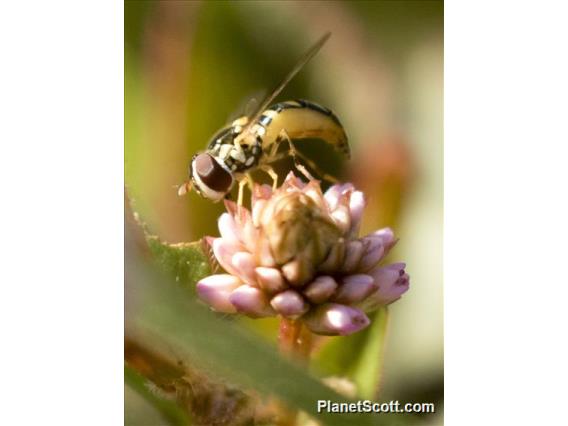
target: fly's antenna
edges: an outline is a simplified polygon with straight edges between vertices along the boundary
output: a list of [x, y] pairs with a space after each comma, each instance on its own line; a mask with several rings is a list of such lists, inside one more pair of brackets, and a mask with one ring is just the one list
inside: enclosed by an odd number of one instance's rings
[[177, 192], [180, 197], [185, 195], [189, 192], [190, 192], [192, 188], [192, 184], [191, 181], [185, 181], [177, 187], [178, 189], [178, 191]]
[[254, 123], [260, 116], [264, 110], [268, 107], [281, 92], [296, 75], [319, 51], [331, 36], [331, 32], [327, 32], [311, 47], [305, 52], [293, 68], [276, 88], [264, 100], [258, 107], [252, 116], [244, 130], [236, 139], [237, 143], [250, 129]]

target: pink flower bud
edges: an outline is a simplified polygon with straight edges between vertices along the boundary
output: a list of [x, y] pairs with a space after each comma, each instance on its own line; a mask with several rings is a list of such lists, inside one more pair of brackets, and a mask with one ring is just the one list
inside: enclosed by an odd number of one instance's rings
[[385, 256], [389, 252], [392, 247], [396, 244], [398, 240], [395, 237], [392, 229], [388, 228], [383, 228], [369, 235], [369, 237], [376, 237], [380, 238], [385, 249]]
[[409, 276], [404, 272], [405, 264], [403, 263], [396, 263], [384, 267], [376, 268], [370, 271], [369, 274], [373, 276], [375, 282], [378, 286], [378, 290], [369, 297], [369, 304], [376, 306], [386, 305], [391, 303], [400, 298], [402, 294], [408, 290], [409, 286]]
[[309, 260], [305, 258], [296, 258], [296, 259], [282, 266], [281, 269], [284, 276], [291, 285], [297, 287], [304, 285], [308, 282], [313, 278], [314, 272], [313, 266]]
[[328, 300], [334, 293], [338, 286], [337, 282], [330, 276], [318, 276], [315, 280], [306, 287], [303, 293], [308, 299], [311, 303], [319, 304], [324, 302]]
[[235, 276], [227, 274], [219, 274], [205, 277], [197, 283], [196, 287], [199, 298], [212, 307], [215, 311], [227, 313], [235, 313], [236, 311], [235, 307], [230, 303], [229, 298], [232, 292], [243, 283]]
[[318, 181], [311, 181], [303, 190], [304, 194], [313, 200], [316, 205], [322, 207], [326, 205], [325, 200], [323, 195]]
[[353, 240], [348, 243], [346, 247], [346, 251], [344, 261], [341, 270], [344, 272], [351, 272], [355, 270], [358, 266], [361, 259], [365, 252], [365, 245], [359, 240]]
[[336, 209], [340, 201], [341, 196], [345, 193], [349, 191], [354, 191], [354, 186], [349, 183], [344, 184], [338, 184], [334, 185], [327, 190], [324, 195], [326, 201], [331, 211]]
[[314, 333], [330, 335], [347, 335], [368, 326], [369, 320], [364, 313], [364, 308], [372, 309], [393, 302], [409, 288], [409, 278], [404, 269], [404, 264], [396, 264], [381, 268], [377, 265], [397, 242], [391, 229], [385, 228], [361, 238], [357, 238], [365, 203], [364, 195], [350, 184], [334, 185], [323, 195], [319, 181], [313, 180], [306, 184], [290, 172], [280, 188], [273, 189], [266, 185], [254, 187], [251, 203], [252, 211], [231, 201], [225, 201], [227, 212], [220, 217], [218, 222], [221, 238], [207, 238], [218, 263], [231, 275], [216, 275], [200, 281], [197, 286], [198, 296], [216, 310], [223, 312], [239, 312], [253, 318], [276, 315], [303, 320]]
[[349, 304], [357, 303], [363, 300], [373, 293], [378, 287], [370, 275], [360, 274], [356, 275], [351, 275], [344, 278], [336, 294], [333, 299], [335, 302]]
[[370, 237], [366, 237], [361, 241], [367, 246], [366, 251], [361, 260], [359, 264], [359, 269], [366, 272], [371, 269], [384, 257], [385, 251], [381, 238]]
[[255, 227], [259, 227], [260, 225], [260, 220], [261, 214], [263, 211], [268, 200], [260, 199], [258, 201], [254, 202], [252, 209], [252, 211], [253, 223]]
[[255, 268], [256, 264], [254, 258], [251, 254], [247, 252], [243, 252], [239, 251], [232, 256], [231, 263], [235, 270], [239, 272], [239, 276], [246, 284], [253, 285], [257, 285], [256, 279]]
[[332, 186], [324, 193], [324, 197], [327, 203], [330, 210], [331, 211], [332, 211], [336, 208], [338, 204], [339, 198], [341, 194], [340, 189], [341, 191], [341, 185], [337, 184]]
[[339, 304], [331, 303], [320, 305], [320, 306], [311, 311], [303, 317], [304, 322], [311, 331], [318, 334], [327, 335], [348, 335], [358, 331], [368, 326], [370, 322], [369, 318], [359, 309]]
[[218, 220], [218, 227], [222, 238], [225, 242], [233, 244], [240, 244], [241, 242], [239, 235], [239, 231], [235, 222], [233, 216], [228, 213], [223, 213]]
[[331, 216], [337, 226], [340, 230], [343, 235], [348, 232], [351, 226], [351, 219], [348, 205], [343, 204], [339, 204], [336, 209], [332, 211]]
[[287, 290], [273, 297], [270, 303], [273, 308], [279, 313], [285, 317], [292, 318], [296, 318], [304, 314], [309, 309], [309, 305], [305, 303], [304, 299], [294, 290]]
[[270, 247], [270, 243], [268, 239], [264, 238], [264, 235], [261, 233], [256, 245], [256, 254], [259, 264], [260, 265], [266, 267], [272, 267], [276, 266], [276, 262], [274, 258]]
[[287, 286], [282, 275], [279, 270], [275, 268], [263, 267], [257, 267], [255, 270], [257, 281], [262, 289], [272, 294], [280, 292], [286, 289]]
[[215, 238], [212, 245], [213, 252], [217, 260], [223, 269], [229, 273], [233, 275], [239, 275], [239, 271], [234, 268], [232, 264], [232, 259], [233, 255], [239, 251], [244, 249], [240, 244], [236, 244], [230, 241], [226, 241], [222, 238]]
[[235, 289], [229, 297], [229, 300], [239, 313], [240, 312], [255, 318], [270, 316], [275, 314], [262, 290], [245, 284]]
[[346, 250], [346, 245], [344, 239], [339, 239], [337, 243], [332, 246], [329, 253], [323, 262], [318, 266], [318, 270], [325, 273], [337, 271], [339, 269], [343, 262]]
[[351, 216], [351, 227], [349, 231], [349, 237], [356, 237], [359, 231], [364, 209], [366, 204], [365, 200], [364, 195], [361, 191], [353, 191], [350, 198], [349, 203], [349, 208]]

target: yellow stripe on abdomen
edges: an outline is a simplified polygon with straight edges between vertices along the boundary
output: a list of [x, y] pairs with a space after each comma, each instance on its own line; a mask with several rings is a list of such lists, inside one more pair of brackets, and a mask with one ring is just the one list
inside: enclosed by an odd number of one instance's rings
[[263, 138], [263, 150], [267, 151], [269, 146], [276, 142], [283, 130], [292, 140], [297, 139], [315, 138], [320, 139], [330, 144], [349, 159], [350, 151], [346, 133], [336, 116], [328, 109], [308, 101], [301, 100], [278, 103], [272, 106], [262, 113], [258, 121], [267, 130]]

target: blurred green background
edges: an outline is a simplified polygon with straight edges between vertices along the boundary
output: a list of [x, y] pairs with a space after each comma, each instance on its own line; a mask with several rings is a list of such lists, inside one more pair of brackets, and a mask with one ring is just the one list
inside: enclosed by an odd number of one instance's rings
[[[421, 417], [420, 422], [442, 424], [443, 398], [443, 304], [442, 281], [443, 159], [443, 1], [328, 2], [258, 1], [163, 2], [125, 1], [125, 182], [134, 207], [151, 231], [167, 242], [193, 241], [205, 235], [217, 235], [216, 219], [223, 210], [222, 204], [213, 204], [193, 194], [179, 199], [176, 186], [187, 178], [187, 166], [192, 155], [205, 147], [213, 133], [245, 110], [248, 100], [273, 87], [287, 73], [302, 53], [327, 30], [333, 35], [322, 50], [289, 85], [277, 100], [306, 98], [333, 109], [349, 134], [353, 160], [344, 164], [319, 144], [299, 146], [326, 170], [354, 182], [365, 191], [369, 202], [362, 232], [391, 225], [401, 241], [388, 259], [406, 261], [411, 279], [411, 290], [390, 308], [390, 319], [379, 400], [435, 402], [439, 413]], [[151, 409], [137, 395], [126, 389], [126, 424], [154, 424]], [[249, 326], [268, 336], [273, 324], [268, 320], [258, 320]]]

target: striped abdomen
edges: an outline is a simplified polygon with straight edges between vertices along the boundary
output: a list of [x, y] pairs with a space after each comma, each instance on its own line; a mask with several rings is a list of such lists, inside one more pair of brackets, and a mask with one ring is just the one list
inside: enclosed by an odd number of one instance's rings
[[350, 157], [350, 150], [346, 134], [339, 120], [331, 110], [309, 101], [303, 100], [296, 100], [278, 103], [265, 110], [257, 121], [264, 127], [266, 131], [262, 138], [262, 144], [263, 150], [267, 151], [269, 146], [276, 142], [283, 129], [291, 139], [298, 139], [315, 138], [324, 140], [348, 158]]

